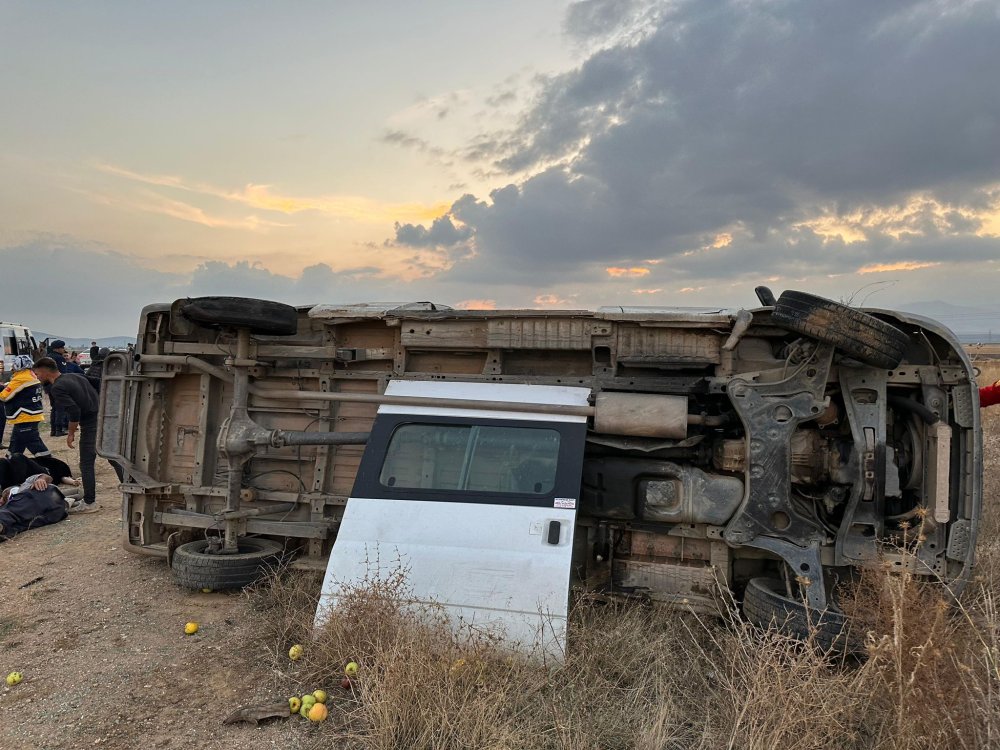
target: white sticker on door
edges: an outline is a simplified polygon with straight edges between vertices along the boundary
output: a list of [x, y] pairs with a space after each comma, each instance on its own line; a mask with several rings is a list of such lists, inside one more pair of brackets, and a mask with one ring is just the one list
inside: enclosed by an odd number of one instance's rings
[[571, 509], [576, 509], [576, 498], [560, 498], [556, 497], [558, 498], [554, 498], [554, 508]]

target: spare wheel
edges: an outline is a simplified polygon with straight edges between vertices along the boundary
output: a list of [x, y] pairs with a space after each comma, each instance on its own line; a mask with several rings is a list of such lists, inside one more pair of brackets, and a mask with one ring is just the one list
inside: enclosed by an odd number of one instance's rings
[[207, 297], [190, 298], [180, 303], [178, 309], [183, 317], [199, 325], [209, 327], [226, 327], [249, 328], [252, 333], [266, 335], [292, 335], [297, 332], [298, 314], [293, 306], [277, 302], [248, 298], [211, 296]]
[[801, 641], [814, 643], [821, 651], [829, 653], [858, 653], [864, 651], [860, 636], [851, 631], [851, 621], [840, 611], [829, 609], [821, 612], [808, 608], [803, 601], [789, 597], [784, 583], [779, 579], [761, 577], [750, 579], [744, 592], [743, 613], [748, 621], [764, 629], [775, 628], [780, 632]]
[[843, 353], [866, 364], [883, 369], [894, 369], [902, 360], [909, 343], [909, 337], [897, 328], [873, 316], [843, 304], [803, 292], [788, 290], [781, 294], [774, 306], [771, 320], [782, 328], [811, 337], [821, 342], [835, 346]]
[[237, 590], [253, 583], [275, 570], [283, 561], [283, 546], [272, 539], [244, 537], [238, 540], [238, 552], [230, 554], [208, 554], [209, 541], [203, 539], [179, 545], [174, 552], [171, 565], [175, 583], [190, 589]]

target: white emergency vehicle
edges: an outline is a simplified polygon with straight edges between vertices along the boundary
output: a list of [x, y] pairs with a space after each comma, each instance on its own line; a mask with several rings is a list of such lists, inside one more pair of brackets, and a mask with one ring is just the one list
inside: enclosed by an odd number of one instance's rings
[[24, 325], [5, 322], [0, 322], [0, 337], [3, 347], [3, 354], [0, 360], [0, 381], [5, 382], [10, 379], [12, 363], [15, 356], [22, 355], [34, 356], [37, 349], [37, 344], [30, 329]]

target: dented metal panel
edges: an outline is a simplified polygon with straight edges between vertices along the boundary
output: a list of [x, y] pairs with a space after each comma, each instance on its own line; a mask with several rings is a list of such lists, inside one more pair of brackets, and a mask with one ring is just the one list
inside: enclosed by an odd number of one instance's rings
[[705, 365], [718, 364], [721, 360], [721, 346], [724, 339], [719, 335], [712, 333], [670, 328], [652, 328], [629, 325], [618, 325], [617, 361], [632, 364], [668, 365], [673, 364], [698, 364]]
[[[499, 317], [488, 322], [487, 347], [503, 349], [542, 349], [565, 350], [585, 350], [591, 348], [591, 338], [595, 331], [595, 322], [589, 319], [573, 318], [509, 318]], [[598, 327], [608, 329], [607, 325]]]

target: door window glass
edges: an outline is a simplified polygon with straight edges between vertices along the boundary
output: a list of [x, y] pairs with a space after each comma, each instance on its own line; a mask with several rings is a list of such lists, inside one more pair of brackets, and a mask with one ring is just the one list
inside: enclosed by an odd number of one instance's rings
[[398, 426], [390, 439], [380, 477], [382, 486], [412, 489], [455, 491], [470, 491], [509, 494], [546, 494], [551, 492], [555, 484], [560, 438], [556, 429], [477, 425], [424, 424], [405, 424]]

